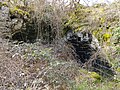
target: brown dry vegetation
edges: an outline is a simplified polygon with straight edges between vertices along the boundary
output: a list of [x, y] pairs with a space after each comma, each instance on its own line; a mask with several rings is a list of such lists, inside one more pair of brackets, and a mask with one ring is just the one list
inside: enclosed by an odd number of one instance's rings
[[[57, 0], [53, 0], [52, 4], [50, 5], [43, 0], [36, 0], [27, 6], [26, 6], [21, 9], [16, 8], [18, 12], [17, 14], [19, 19], [23, 18], [25, 20], [23, 24], [33, 20], [35, 25], [37, 34], [37, 38], [36, 42], [32, 43], [22, 42], [11, 40], [12, 34], [17, 32], [10, 29], [11, 32], [1, 32], [7, 28], [4, 28], [7, 22], [1, 18], [0, 30], [0, 90], [119, 90], [120, 86], [120, 51], [118, 38], [120, 34], [119, 31], [119, 11], [120, 13], [119, 3], [114, 3], [110, 5], [103, 6], [83, 7], [78, 5], [77, 9], [72, 7], [75, 5], [77, 6], [76, 2], [72, 2], [71, 4], [66, 6], [63, 2], [57, 2]], [[117, 73], [118, 74], [114, 76], [114, 80], [110, 81], [110, 80], [102, 77], [96, 73], [88, 71], [80, 67], [79, 66], [74, 59], [71, 52], [73, 52], [69, 48], [70, 46], [65, 43], [62, 39], [66, 31], [67, 30], [63, 31], [63, 28], [67, 26], [67, 25], [72, 26], [75, 31], [80, 30], [84, 30], [86, 29], [91, 31], [98, 39], [100, 43], [107, 58], [109, 58], [110, 62]], [[21, 8], [19, 0], [15, 0], [16, 2], [12, 2], [10, 8], [15, 9], [18, 4]], [[51, 32], [44, 31], [45, 28], [43, 24], [44, 23], [52, 28]], [[17, 31], [24, 32], [23, 27], [20, 27]], [[7, 33], [7, 36], [10, 36], [9, 39], [5, 39], [6, 33]], [[52, 45], [49, 38], [52, 34]], [[5, 2], [2, 6], [6, 5], [11, 2]], [[118, 31], [114, 36], [113, 32], [118, 29]], [[27, 16], [27, 20], [25, 17], [23, 16]], [[109, 36], [112, 33], [113, 36]], [[47, 45], [46, 42], [50, 42]], [[105, 29], [110, 25], [109, 28]], [[46, 39], [46, 34], [48, 36]], [[11, 1], [15, 1], [13, 0], [8, 0]], [[22, 0], [25, 1], [27, 0]]]

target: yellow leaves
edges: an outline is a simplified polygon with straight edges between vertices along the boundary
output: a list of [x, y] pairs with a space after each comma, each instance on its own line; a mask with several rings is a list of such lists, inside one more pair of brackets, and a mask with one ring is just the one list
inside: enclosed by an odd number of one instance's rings
[[106, 33], [102, 36], [105, 38], [110, 38], [111, 36], [111, 34]]
[[107, 42], [110, 42], [110, 37], [113, 36], [109, 33], [105, 33], [104, 35], [103, 33], [103, 40]]

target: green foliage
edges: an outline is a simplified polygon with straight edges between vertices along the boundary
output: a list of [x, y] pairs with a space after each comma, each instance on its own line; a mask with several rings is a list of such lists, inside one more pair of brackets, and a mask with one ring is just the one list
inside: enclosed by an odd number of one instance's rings
[[0, 2], [0, 7], [4, 6], [8, 6], [9, 5], [5, 2]]
[[117, 70], [117, 72], [120, 72], [120, 67], [118, 67]]
[[119, 45], [117, 46], [116, 47], [116, 54], [119, 55], [120, 55], [120, 49]]
[[51, 52], [52, 48], [46, 48], [40, 51], [42, 52], [39, 53], [42, 58], [43, 56], [43, 58], [48, 60], [49, 59], [51, 58]]
[[[21, 15], [21, 17], [28, 16], [26, 17], [30, 17], [30, 12], [31, 12], [33, 7], [30, 7], [30, 5], [27, 5], [25, 4], [26, 0], [11, 0], [7, 1], [5, 3], [5, 1], [1, 4], [3, 5], [7, 5], [9, 7], [10, 11], [10, 14], [13, 15], [18, 15], [16, 16]], [[8, 4], [9, 4], [10, 5], [8, 5]]]
[[[98, 74], [94, 72], [88, 72], [87, 70], [83, 69], [77, 65], [73, 62], [64, 61], [59, 58], [61, 53], [62, 49], [66, 50], [62, 46], [58, 45], [56, 49], [54, 46], [56, 47], [56, 44], [52, 47], [52, 45], [48, 47], [46, 47], [45, 43], [44, 45], [39, 42], [30, 44], [29, 43], [25, 43], [21, 42], [24, 44], [14, 45], [12, 44], [11, 46], [3, 50], [9, 50], [7, 53], [10, 51], [10, 61], [8, 56], [6, 60], [1, 61], [1, 66], [3, 63], [7, 66], [12, 66], [6, 63], [10, 62], [11, 65], [13, 61], [15, 61], [15, 66], [11, 67], [8, 67], [14, 76], [16, 72], [14, 71], [16, 66], [22, 70], [16, 70], [17, 72], [16, 76], [18, 76], [18, 78], [13, 79], [16, 83], [12, 83], [13, 86], [16, 85], [16, 90], [18, 87], [17, 83], [20, 82], [26, 90], [34, 90], [39, 89], [39, 86], [43, 88], [43, 86], [46, 87], [51, 84], [52, 88], [52, 89], [49, 90], [54, 90], [53, 88], [55, 88], [55, 90], [69, 90], [73, 88], [72, 90], [119, 90], [120, 86], [119, 80], [116, 74], [115, 80], [111, 81], [107, 81]], [[116, 28], [112, 22], [117, 22], [118, 18], [113, 18], [109, 20], [108, 16], [104, 13], [106, 12], [104, 8], [104, 7], [99, 6], [99, 5], [94, 8], [82, 6], [83, 5], [78, 4], [71, 12], [67, 13], [68, 14], [68, 18], [64, 18], [67, 20], [66, 21], [64, 25], [65, 33], [69, 30], [74, 30], [75, 32], [81, 30], [89, 30], [93, 31], [93, 34], [97, 37], [100, 42], [110, 43], [109, 46], [113, 43], [117, 45], [113, 47], [116, 49], [115, 54], [120, 55], [120, 49], [119, 45], [120, 35], [120, 27]], [[59, 10], [54, 7], [50, 5], [45, 6], [44, 4], [43, 7], [39, 8], [39, 6], [43, 6], [39, 2], [36, 10], [33, 10], [34, 14], [34, 16], [32, 16], [30, 12], [32, 11], [31, 7], [19, 5], [15, 4], [19, 1], [17, 0], [13, 0], [14, 2], [12, 6], [10, 6], [10, 13], [13, 15], [18, 15], [22, 16], [19, 18], [26, 16], [30, 17], [30, 21], [26, 23], [26, 28], [25, 32], [27, 32], [27, 36], [29, 33], [29, 39], [33, 38], [35, 32], [35, 39], [36, 37], [36, 31], [38, 34], [38, 40], [40, 36], [40, 39], [45, 40], [49, 42], [57, 37], [58, 40], [59, 36], [61, 28], [61, 23], [59, 16], [56, 12], [60, 12]], [[119, 74], [120, 70], [119, 65], [119, 62], [116, 61], [116, 58], [113, 60], [117, 62], [116, 66], [116, 70]], [[26, 72], [24, 76], [24, 78], [18, 75], [22, 72]], [[23, 68], [24, 64], [26, 65], [28, 63], [30, 64], [26, 67], [31, 70], [28, 70]], [[11, 55], [14, 51], [14, 58], [11, 62]], [[41, 62], [42, 61], [47, 61], [47, 65]], [[36, 73], [33, 69], [37, 69], [35, 68], [39, 68]], [[113, 36], [114, 39], [111, 43], [110, 41]], [[11, 75], [10, 78], [6, 78], [7, 82], [11, 78]], [[10, 49], [14, 47], [14, 46], [17, 47], [13, 50]], [[1, 6], [7, 4], [2, 4], [0, 1]], [[11, 44], [7, 41], [7, 45]], [[24, 59], [22, 64], [19, 64], [23, 61], [21, 59]], [[28, 87], [24, 85], [27, 83]], [[22, 65], [22, 68], [18, 67]], [[25, 77], [25, 81], [21, 81], [24, 79]], [[14, 79], [20, 79], [17, 81]], [[35, 0], [38, 1], [43, 1], [41, 0]], [[19, 61], [19, 57], [20, 55], [20, 60]], [[35, 67], [33, 66], [38, 66], [39, 67]], [[26, 0], [22, 0], [23, 2]], [[18, 59], [14, 60], [15, 58], [16, 58]], [[43, 85], [47, 83], [47, 85]], [[44, 79], [44, 81], [41, 80]], [[6, 52], [5, 54], [6, 57]], [[1, 75], [3, 74], [2, 72]], [[10, 83], [12, 82], [11, 80]]]
[[120, 42], [120, 27], [118, 27], [114, 29], [113, 32], [114, 43], [117, 44], [119, 44]]
[[72, 90], [112, 90], [114, 87], [114, 90], [119, 90], [120, 87], [120, 83], [116, 83], [115, 81], [111, 82], [113, 81], [105, 82], [106, 81], [102, 82], [99, 82], [95, 83], [91, 81], [90, 83], [89, 80], [85, 80], [87, 81], [83, 81], [83, 83], [81, 83], [74, 89]]
[[77, 88], [73, 90], [89, 90], [88, 83], [85, 81], [82, 83], [77, 87], [75, 87]]
[[25, 53], [24, 54], [24, 59], [29, 59], [30, 58], [36, 60], [48, 60], [48, 61], [52, 59], [52, 58], [51, 55], [52, 57], [51, 53], [51, 51], [52, 53], [51, 48], [45, 48], [38, 50], [40, 51], [35, 50], [31, 50], [34, 48], [34, 44], [33, 46], [27, 48]]
[[88, 26], [88, 23], [86, 22], [86, 18], [89, 13], [90, 12], [91, 12], [88, 7], [87, 9], [86, 7], [81, 5], [82, 4], [77, 4], [74, 10], [68, 13], [68, 18], [66, 24], [65, 22], [65, 27], [70, 26], [68, 27], [72, 27], [74, 31], [78, 31], [83, 29], [84, 27]]
[[105, 32], [103, 28], [97, 28], [99, 29], [95, 30], [92, 32], [93, 34], [98, 40], [101, 45], [103, 45], [104, 41], [106, 44], [106, 45], [110, 46], [108, 45], [112, 44], [111, 41], [112, 35], [112, 31], [110, 29], [106, 29], [106, 30]]

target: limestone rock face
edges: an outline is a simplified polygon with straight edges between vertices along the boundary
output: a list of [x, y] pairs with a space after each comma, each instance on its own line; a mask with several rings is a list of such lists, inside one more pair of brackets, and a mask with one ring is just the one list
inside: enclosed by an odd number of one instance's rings
[[[9, 40], [25, 41], [31, 40], [31, 41], [35, 39], [36, 39], [36, 33], [37, 33], [34, 28], [34, 23], [32, 23], [28, 20], [30, 20], [29, 17], [25, 17], [24, 15], [19, 16], [21, 15], [18, 13], [11, 13], [11, 11], [10, 7], [6, 6], [2, 5], [4, 6], [1, 6], [0, 11], [0, 36], [3, 38], [9, 38]], [[23, 12], [25, 13], [24, 10]]]
[[78, 63], [82, 65], [87, 67], [87, 69], [94, 71], [102, 75], [103, 76], [112, 76], [114, 75], [114, 71], [112, 69], [110, 64], [103, 54], [102, 53], [101, 46], [100, 48], [98, 40], [89, 32], [85, 31], [84, 31], [82, 32], [75, 32], [77, 33], [69, 32], [67, 33], [66, 38], [67, 43], [72, 45], [72, 48], [75, 53], [75, 55], [74, 55]]

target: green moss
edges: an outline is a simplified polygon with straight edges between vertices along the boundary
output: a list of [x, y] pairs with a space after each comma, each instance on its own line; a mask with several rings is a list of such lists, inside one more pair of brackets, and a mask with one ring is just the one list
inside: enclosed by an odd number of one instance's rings
[[91, 79], [92, 78], [96, 78], [94, 79], [100, 80], [101, 78], [101, 76], [95, 72], [90, 72]]
[[2, 6], [8, 6], [8, 5], [5, 1], [4, 3], [3, 1]]
[[8, 4], [5, 2], [0, 2], [0, 9], [3, 5], [4, 6], [8, 7]]
[[17, 14], [23, 16], [23, 15], [30, 16], [29, 12], [23, 10], [18, 8], [19, 7], [13, 7], [15, 8], [11, 8], [10, 11], [11, 14]]
[[120, 72], [120, 67], [118, 67], [117, 70], [117, 72]]

